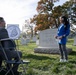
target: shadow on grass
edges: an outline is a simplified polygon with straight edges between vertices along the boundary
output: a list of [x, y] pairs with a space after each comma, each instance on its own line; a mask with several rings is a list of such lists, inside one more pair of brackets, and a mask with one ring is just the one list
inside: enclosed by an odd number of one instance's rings
[[30, 58], [40, 60], [45, 60], [50, 59], [51, 60], [55, 60], [55, 58], [51, 58], [46, 56], [41, 56], [30, 54], [25, 55], [27, 56], [23, 56], [23, 58], [28, 58], [32, 59]]
[[72, 60], [74, 61], [69, 61], [70, 63], [75, 64], [76, 64], [76, 61]]
[[[76, 55], [76, 51], [72, 51], [70, 54], [72, 57], [73, 55], [75, 59]], [[69, 63], [76, 64], [76, 60], [73, 59], [68, 62], [71, 62]]]
[[73, 51], [69, 54], [71, 55], [75, 55], [76, 57], [76, 51]]

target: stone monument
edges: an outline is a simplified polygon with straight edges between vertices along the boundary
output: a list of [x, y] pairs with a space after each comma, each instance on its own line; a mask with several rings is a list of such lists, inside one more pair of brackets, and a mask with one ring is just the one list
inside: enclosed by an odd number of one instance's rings
[[25, 38], [21, 38], [20, 41], [21, 45], [27, 45], [26, 39]]
[[33, 42], [36, 42], [37, 38], [36, 36], [33, 36], [32, 39]]
[[[57, 30], [58, 29], [48, 29], [46, 30], [40, 31], [39, 36], [39, 43], [38, 48], [35, 48], [34, 51], [36, 53], [49, 53], [50, 55], [50, 53], [54, 54], [58, 54], [59, 52], [58, 43], [54, 37], [56, 36]], [[72, 52], [71, 51], [71, 49], [67, 48], [68, 53]]]
[[76, 47], [76, 35], [74, 38], [74, 44]]

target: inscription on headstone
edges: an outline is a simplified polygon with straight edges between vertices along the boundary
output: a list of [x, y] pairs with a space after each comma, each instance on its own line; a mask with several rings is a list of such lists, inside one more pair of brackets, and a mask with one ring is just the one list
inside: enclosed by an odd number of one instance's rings
[[56, 48], [54, 47], [58, 48], [58, 44], [55, 38], [54, 39], [55, 35], [56, 37], [57, 29], [46, 29], [48, 30], [41, 31], [39, 34], [39, 47], [49, 47], [53, 48], [51, 47]]

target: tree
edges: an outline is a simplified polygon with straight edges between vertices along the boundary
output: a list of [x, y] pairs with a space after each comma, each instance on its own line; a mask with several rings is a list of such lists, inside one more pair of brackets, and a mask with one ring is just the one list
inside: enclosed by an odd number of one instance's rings
[[59, 6], [54, 7], [52, 11], [52, 17], [54, 20], [56, 27], [60, 26], [59, 25], [59, 15], [60, 17], [63, 13], [62, 14], [62, 9], [63, 11], [62, 6], [59, 5]]
[[36, 16], [31, 20], [35, 23], [36, 23], [35, 31], [40, 30], [44, 30], [50, 28], [51, 23], [52, 25], [53, 20], [49, 17], [48, 16], [50, 15], [46, 14], [40, 14]]
[[52, 3], [60, 0], [40, 0], [38, 3], [37, 9], [38, 15], [36, 15], [31, 19], [31, 23], [35, 23], [36, 24], [35, 31], [40, 30], [48, 29], [49, 28], [53, 26], [54, 22], [54, 20], [51, 15], [52, 15], [52, 11], [54, 4]]
[[72, 23], [75, 24], [76, 24], [76, 2], [74, 3], [73, 4], [71, 10], [72, 10], [71, 17]]
[[76, 0], [70, 0], [68, 1], [62, 6], [65, 7], [65, 11], [67, 9], [69, 17], [69, 18], [71, 21], [71, 22], [76, 24]]
[[31, 25], [29, 20], [25, 20], [25, 23], [22, 28], [22, 31], [25, 36], [25, 33], [27, 37], [28, 36], [32, 38], [33, 36], [33, 28], [32, 23]]
[[39, 14], [42, 13], [47, 13], [48, 15], [49, 11], [51, 11], [53, 9], [51, 8], [55, 5], [52, 3], [52, 0], [40, 0], [38, 3], [37, 10]]

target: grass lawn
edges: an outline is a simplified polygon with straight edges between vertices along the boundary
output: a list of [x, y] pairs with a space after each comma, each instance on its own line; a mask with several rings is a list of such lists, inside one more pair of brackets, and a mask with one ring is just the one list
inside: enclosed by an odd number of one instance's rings
[[[31, 42], [27, 45], [21, 46], [23, 45], [18, 44], [20, 45], [19, 48], [22, 52], [23, 53], [23, 57], [22, 58], [26, 60], [30, 60], [30, 64], [29, 62], [27, 69], [27, 74], [25, 75], [76, 75], [76, 46], [73, 46], [73, 39], [69, 39], [67, 45], [67, 47], [72, 48], [73, 52], [72, 53], [68, 55], [69, 61], [70, 62], [64, 63], [60, 63], [59, 60], [59, 55], [58, 54], [52, 55], [54, 54], [42, 54], [34, 53], [34, 48], [37, 47], [35, 43]], [[24, 66], [26, 66], [25, 64]]]

